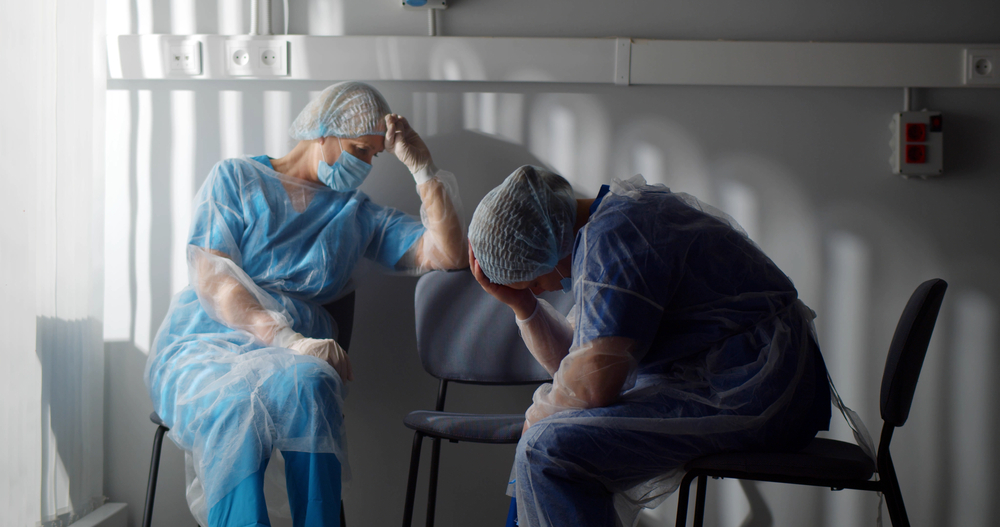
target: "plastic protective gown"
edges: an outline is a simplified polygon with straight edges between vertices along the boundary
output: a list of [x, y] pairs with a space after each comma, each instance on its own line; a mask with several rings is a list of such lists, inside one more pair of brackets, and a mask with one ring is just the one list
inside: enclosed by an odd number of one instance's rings
[[[791, 282], [730, 218], [687, 195], [671, 193], [665, 186], [647, 186], [640, 175], [628, 181], [616, 180], [576, 237], [572, 258], [574, 308], [567, 319], [541, 299], [532, 317], [517, 321], [528, 348], [553, 375], [553, 383], [540, 386], [525, 417], [532, 424], [518, 446], [511, 496], [516, 491], [521, 526], [636, 524], [638, 509], [657, 505], [678, 485], [684, 462], [719, 451], [783, 449], [801, 447], [830, 420], [830, 398], [825, 367], [811, 326], [814, 313], [799, 300]], [[593, 407], [583, 389], [603, 369], [615, 369], [624, 384], [618, 397], [609, 406]], [[614, 491], [614, 509], [599, 498]]]
[[188, 248], [189, 286], [174, 297], [146, 365], [145, 380], [156, 411], [170, 428], [169, 437], [187, 453], [189, 468], [188, 500], [194, 514], [204, 522], [208, 510], [248, 475], [257, 471], [273, 450], [337, 454], [345, 482], [349, 477], [342, 414], [343, 380], [326, 361], [267, 345], [285, 327], [312, 339], [337, 338], [337, 329], [322, 306], [335, 298], [345, 285], [362, 255], [396, 271], [417, 271], [415, 249], [422, 244], [424, 265], [447, 267], [454, 263], [432, 259], [447, 252], [438, 249], [432, 221], [455, 220], [458, 193], [453, 174], [443, 172], [417, 187], [424, 200], [420, 220], [391, 208], [376, 205], [361, 191], [340, 192], [275, 173], [266, 157], [225, 160], [216, 165], [197, 195]]

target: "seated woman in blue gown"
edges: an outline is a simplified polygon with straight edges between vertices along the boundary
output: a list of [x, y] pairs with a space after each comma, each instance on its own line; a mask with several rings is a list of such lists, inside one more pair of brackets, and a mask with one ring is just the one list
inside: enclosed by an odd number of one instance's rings
[[[346, 82], [330, 86], [304, 108], [289, 131], [298, 144], [284, 158], [249, 157], [218, 162], [196, 196], [188, 249], [189, 286], [174, 297], [147, 361], [145, 380], [155, 409], [170, 429], [169, 437], [187, 454], [189, 506], [200, 523], [209, 527], [270, 525], [263, 495], [263, 472], [275, 448], [283, 454], [291, 514], [296, 526], [339, 525], [341, 480], [349, 475], [342, 422], [344, 382], [352, 379], [350, 361], [337, 342], [337, 328], [323, 307], [343, 290], [360, 258], [365, 257], [395, 271], [409, 272], [466, 267], [465, 239], [454, 175], [436, 168], [425, 145], [403, 117], [393, 114], [382, 95], [366, 83]], [[357, 189], [371, 169], [372, 158], [384, 149], [393, 153], [412, 171], [422, 203], [420, 219], [375, 203]]]
[[[694, 458], [724, 451], [802, 448], [817, 432], [828, 428], [831, 411], [826, 369], [812, 330], [813, 312], [801, 302], [791, 281], [745, 234], [731, 218], [691, 197], [645, 181], [639, 176], [603, 187], [596, 199], [577, 199], [566, 179], [540, 168], [524, 165], [479, 203], [469, 229], [471, 270], [485, 290], [512, 308], [527, 348], [554, 378], [535, 392], [517, 450], [510, 494], [515, 495], [520, 526], [634, 526], [640, 506], [655, 506], [676, 488], [684, 464]], [[561, 289], [573, 294], [575, 305], [567, 318], [533, 294]]]

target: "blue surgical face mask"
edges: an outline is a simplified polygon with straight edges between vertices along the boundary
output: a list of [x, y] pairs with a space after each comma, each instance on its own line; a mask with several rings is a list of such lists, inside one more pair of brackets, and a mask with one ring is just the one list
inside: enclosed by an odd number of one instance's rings
[[564, 277], [560, 271], [556, 268], [557, 273], [562, 277], [560, 281], [560, 285], [562, 286], [564, 293], [572, 293], [572, 281], [571, 277]]
[[338, 142], [341, 146], [341, 153], [337, 161], [331, 166], [326, 162], [325, 153], [321, 148], [323, 159], [318, 162], [317, 176], [322, 183], [336, 191], [348, 191], [358, 188], [365, 179], [373, 167], [344, 150], [338, 137]]

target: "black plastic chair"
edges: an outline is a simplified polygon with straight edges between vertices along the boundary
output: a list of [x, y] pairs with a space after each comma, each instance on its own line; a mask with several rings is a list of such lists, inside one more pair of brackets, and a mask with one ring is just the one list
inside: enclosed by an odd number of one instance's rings
[[[155, 433], [152, 454], [142, 525], [144, 527], [150, 527], [156, 488], [163, 436], [169, 429], [155, 411], [149, 415], [152, 423], [158, 426]], [[337, 341], [346, 352], [349, 348], [353, 327], [355, 296], [355, 290], [332, 302], [323, 306], [337, 323], [339, 333]], [[342, 501], [341, 506], [341, 526], [346, 527], [344, 506]]]
[[[695, 527], [701, 527], [704, 517], [707, 476], [828, 487], [834, 490], [851, 489], [881, 492], [885, 497], [891, 523], [895, 527], [908, 527], [909, 523], [889, 450], [889, 446], [894, 429], [903, 425], [907, 420], [917, 381], [947, 286], [945, 280], [933, 279], [920, 284], [910, 298], [898, 322], [889, 350], [881, 386], [880, 413], [884, 421], [875, 462], [856, 444], [816, 437], [804, 450], [788, 453], [726, 453], [703, 457], [688, 463], [680, 488], [676, 526], [682, 527], [686, 524], [690, 485], [694, 477], [698, 479], [694, 521]], [[875, 472], [880, 476], [877, 480], [870, 480]]]
[[[404, 420], [404, 425], [415, 431], [411, 455], [403, 522], [404, 527], [411, 526], [422, 441], [425, 436], [433, 438], [426, 523], [427, 527], [433, 526], [434, 520], [441, 440], [494, 444], [511, 444], [519, 441], [524, 421], [524, 414], [472, 414], [443, 412], [449, 382], [485, 385], [511, 385], [538, 384], [550, 380], [550, 376], [529, 353], [521, 339], [511, 310], [482, 289], [468, 269], [451, 272], [432, 272], [420, 278], [415, 291], [415, 315], [417, 347], [424, 369], [440, 381], [435, 411], [413, 411]], [[571, 306], [571, 295], [544, 295], [555, 307], [565, 314]]]

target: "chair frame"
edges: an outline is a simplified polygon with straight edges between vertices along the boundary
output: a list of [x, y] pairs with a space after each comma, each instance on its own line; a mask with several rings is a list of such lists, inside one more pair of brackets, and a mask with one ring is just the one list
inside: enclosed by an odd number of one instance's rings
[[[170, 430], [155, 411], [150, 416], [150, 421], [154, 424], [158, 425], [154, 435], [148, 482], [143, 514], [142, 527], [151, 527], [152, 513], [154, 504], [163, 439], [164, 434]], [[356, 292], [352, 290], [347, 294], [323, 306], [337, 323], [339, 332], [338, 343], [346, 352], [349, 348], [352, 335]], [[346, 521], [343, 501], [342, 500], [340, 512], [341, 527], [346, 527]]]
[[[894, 429], [905, 424], [919, 372], [947, 285], [942, 279], [925, 281], [912, 294], [896, 329], [883, 376], [881, 403], [883, 424], [876, 456], [876, 468], [878, 479], [864, 481], [774, 474], [693, 467], [689, 468], [681, 482], [675, 527], [682, 527], [686, 525], [690, 483], [698, 479], [694, 516], [694, 527], [703, 526], [707, 481], [707, 477], [738, 479], [826, 487], [832, 490], [852, 489], [880, 492], [885, 496], [886, 504], [893, 527], [910, 527], [898, 481], [889, 449]], [[891, 363], [898, 338], [902, 348], [897, 357], [907, 352], [907, 359], [916, 352], [920, 361], [915, 370], [908, 372], [913, 378], [908, 394], [904, 393], [901, 401], [892, 401], [896, 406], [887, 417], [888, 398], [893, 391], [891, 380], [900, 372], [900, 365]], [[904, 319], [912, 307], [917, 309], [912, 327], [904, 327]], [[813, 441], [833, 441], [815, 439]]]
[[[432, 443], [427, 507], [426, 512], [426, 527], [433, 527], [436, 509], [436, 500], [439, 470], [441, 440], [446, 439], [451, 443], [467, 442], [485, 444], [516, 444], [520, 438], [520, 431], [513, 437], [508, 440], [498, 441], [478, 441], [466, 439], [458, 439], [425, 431], [415, 430], [412, 445], [402, 526], [408, 527], [412, 525], [413, 510], [415, 501], [416, 484], [418, 477], [423, 437], [432, 437]], [[434, 412], [444, 412], [448, 386], [452, 382], [471, 385], [513, 386], [537, 385], [549, 381], [548, 376], [535, 378], [509, 379], [501, 381], [481, 380], [467, 380], [451, 377], [445, 377], [426, 369], [425, 364], [425, 370], [440, 381]], [[474, 280], [470, 286], [479, 294], [488, 296]], [[457, 273], [472, 273], [467, 269], [443, 271], [448, 274]], [[420, 325], [419, 315], [416, 324]], [[420, 333], [418, 328], [418, 347]], [[488, 301], [495, 301], [491, 297]]]
[[[436, 498], [439, 469], [441, 439], [447, 439], [452, 443], [459, 443], [459, 440], [442, 437], [415, 430], [412, 444], [402, 527], [408, 527], [412, 526], [412, 520], [422, 443], [424, 436], [432, 438], [432, 445], [426, 519], [425, 527], [433, 527], [435, 518]], [[435, 412], [443, 412], [449, 382], [460, 382], [444, 379], [439, 379], [439, 388], [435, 408]], [[473, 382], [461, 382], [463, 384], [486, 385], [499, 385], [508, 386], [538, 384], [535, 380], [524, 382], [487, 383]], [[518, 442], [520, 438], [520, 433], [518, 437], [508, 442], [491, 444], [513, 444]]]

